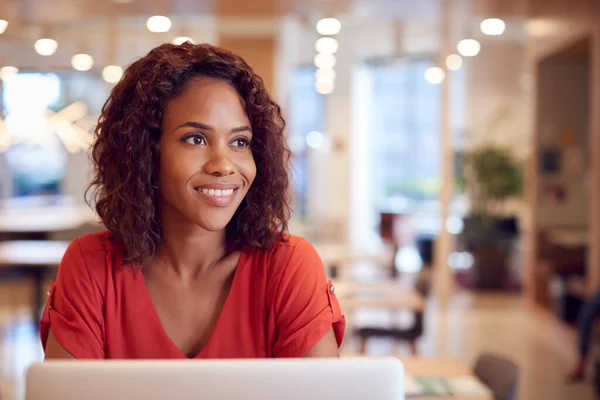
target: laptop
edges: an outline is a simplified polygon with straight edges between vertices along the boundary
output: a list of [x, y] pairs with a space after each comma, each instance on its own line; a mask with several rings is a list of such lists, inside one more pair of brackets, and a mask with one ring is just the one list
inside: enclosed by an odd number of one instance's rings
[[125, 400], [134, 399], [157, 400], [368, 400], [404, 400], [403, 384], [404, 368], [397, 358], [359, 358], [337, 359], [307, 358], [302, 359], [220, 360], [152, 360], [118, 361], [114, 360], [98, 361], [60, 360], [34, 364], [27, 371], [25, 400]]

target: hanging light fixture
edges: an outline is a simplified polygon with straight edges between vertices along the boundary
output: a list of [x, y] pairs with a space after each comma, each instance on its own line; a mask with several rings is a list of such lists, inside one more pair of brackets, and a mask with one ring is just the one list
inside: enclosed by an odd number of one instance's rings
[[105, 67], [104, 67], [102, 71], [102, 76], [105, 81], [109, 83], [117, 83], [121, 78], [123, 74], [123, 70], [122, 67], [115, 65], [109, 65]]
[[336, 18], [323, 18], [317, 22], [316, 27], [317, 32], [321, 35], [328, 36], [335, 35], [339, 33], [341, 29], [341, 22]]
[[58, 47], [58, 43], [56, 40], [49, 38], [41, 38], [36, 41], [34, 45], [35, 51], [40, 55], [45, 56], [49, 56], [53, 55], [56, 51]]
[[180, 45], [186, 42], [191, 42], [189, 43], [195, 44], [195, 42], [192, 38], [185, 36], [180, 36], [178, 37], [177, 37], [172, 40], [172, 44], [179, 45]]
[[315, 84], [315, 88], [318, 93], [325, 95], [332, 93], [334, 89], [334, 83], [333, 81], [329, 82], [322, 82], [316, 81]]
[[311, 148], [316, 149], [322, 147], [325, 141], [324, 135], [321, 132], [317, 131], [310, 131], [306, 136], [305, 140], [307, 145]]
[[448, 68], [449, 69], [453, 71], [459, 70], [462, 67], [463, 61], [461, 56], [457, 54], [450, 54], [446, 59], [446, 64]]
[[314, 65], [319, 69], [331, 69], [335, 67], [337, 61], [335, 56], [331, 54], [319, 53], [314, 58]]
[[336, 74], [335, 70], [331, 69], [318, 69], [316, 72], [315, 77], [317, 82], [331, 82], [335, 81], [336, 75]]
[[486, 35], [491, 36], [495, 36], [502, 35], [506, 28], [506, 24], [502, 19], [496, 18], [489, 18], [481, 22], [480, 27], [481, 31]]
[[334, 54], [338, 51], [339, 47], [339, 42], [335, 38], [329, 37], [322, 37], [317, 40], [315, 44], [315, 48], [318, 53]]
[[171, 30], [172, 24], [171, 20], [167, 16], [161, 15], [157, 15], [149, 17], [146, 24], [148, 31], [155, 33], [165, 33]]
[[93, 67], [94, 61], [91, 55], [83, 53], [79, 53], [81, 54], [76, 54], [72, 57], [71, 62], [73, 68], [78, 71], [89, 71]]
[[9, 24], [7, 20], [1, 19], [0, 20], [0, 34], [3, 34], [6, 30]]
[[5, 80], [9, 78], [11, 76], [18, 74], [19, 70], [19, 69], [13, 66], [5, 66], [1, 68], [0, 69], [0, 80]]
[[481, 45], [477, 40], [473, 39], [465, 39], [458, 42], [457, 49], [460, 54], [466, 57], [472, 57], [478, 55], [481, 49]]
[[445, 78], [445, 72], [442, 68], [436, 67], [431, 67], [426, 70], [425, 74], [425, 78], [428, 83], [433, 84], [440, 84], [444, 82]]
[[118, 36], [116, 15], [111, 15], [107, 18], [106, 35], [107, 33], [106, 42], [106, 54], [105, 58], [108, 64], [102, 70], [101, 75], [104, 80], [109, 83], [117, 83], [121, 78], [123, 74], [123, 68], [118, 65], [117, 49], [118, 43], [117, 38]]

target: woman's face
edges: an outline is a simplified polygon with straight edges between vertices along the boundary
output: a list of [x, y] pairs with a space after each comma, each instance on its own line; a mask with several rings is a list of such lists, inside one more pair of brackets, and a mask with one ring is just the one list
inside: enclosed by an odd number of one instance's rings
[[256, 175], [256, 167], [250, 147], [252, 136], [251, 125], [241, 98], [235, 89], [228, 83], [211, 78], [202, 77], [191, 80], [183, 93], [168, 102], [163, 116], [162, 131], [159, 143], [160, 149], [159, 189], [161, 214], [176, 212], [185, 219], [209, 231], [218, 231], [225, 228], [246, 195]]

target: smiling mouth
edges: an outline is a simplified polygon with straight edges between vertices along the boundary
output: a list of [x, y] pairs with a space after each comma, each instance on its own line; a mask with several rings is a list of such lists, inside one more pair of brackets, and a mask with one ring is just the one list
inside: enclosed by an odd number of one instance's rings
[[224, 197], [232, 195], [238, 189], [215, 189], [199, 188], [195, 188], [196, 191], [202, 193], [206, 195], [217, 197]]
[[238, 187], [227, 186], [222, 188], [206, 188], [198, 187], [194, 188], [195, 191], [202, 200], [212, 206], [221, 207], [226, 207], [234, 203], [236, 196], [237, 191], [241, 188]]

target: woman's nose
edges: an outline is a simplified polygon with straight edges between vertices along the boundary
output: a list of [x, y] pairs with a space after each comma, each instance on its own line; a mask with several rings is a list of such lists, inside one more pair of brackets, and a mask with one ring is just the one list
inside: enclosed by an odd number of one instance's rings
[[205, 171], [209, 174], [215, 176], [225, 176], [230, 175], [234, 173], [234, 164], [224, 151], [217, 151], [212, 154], [212, 156], [205, 165]]

